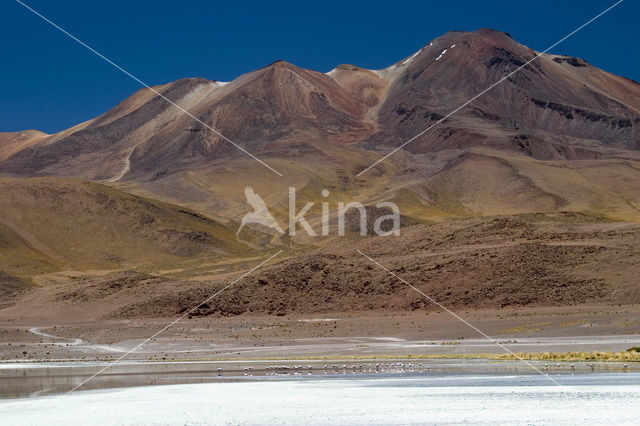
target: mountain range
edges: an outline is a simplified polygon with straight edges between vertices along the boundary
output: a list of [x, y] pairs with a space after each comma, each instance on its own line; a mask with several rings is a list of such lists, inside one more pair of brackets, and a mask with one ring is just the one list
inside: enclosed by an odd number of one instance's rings
[[[297, 187], [299, 203], [321, 200], [321, 189], [330, 190], [330, 203], [358, 201], [368, 205], [391, 200], [398, 205], [407, 225], [426, 233], [432, 224], [497, 216], [536, 215], [552, 218], [578, 217], [580, 222], [637, 222], [640, 218], [640, 83], [599, 69], [577, 57], [537, 53], [503, 32], [483, 28], [473, 32], [449, 32], [425, 45], [417, 52], [381, 70], [367, 70], [354, 65], [340, 65], [327, 73], [303, 69], [281, 60], [225, 83], [192, 77], [138, 91], [102, 115], [52, 135], [34, 130], [0, 134], [0, 251], [0, 282], [4, 282], [8, 301], [34, 287], [68, 276], [68, 271], [112, 271], [133, 270], [175, 278], [209, 277], [236, 270], [267, 249], [284, 248], [291, 254], [335, 246], [335, 239], [288, 238], [256, 227], [234, 236], [241, 217], [248, 211], [243, 188], [250, 185], [261, 195], [280, 223], [286, 223], [288, 187]], [[282, 176], [256, 161], [228, 140], [264, 161]], [[310, 212], [310, 223], [319, 225], [320, 207]], [[366, 169], [402, 144], [402, 148], [370, 169]]]

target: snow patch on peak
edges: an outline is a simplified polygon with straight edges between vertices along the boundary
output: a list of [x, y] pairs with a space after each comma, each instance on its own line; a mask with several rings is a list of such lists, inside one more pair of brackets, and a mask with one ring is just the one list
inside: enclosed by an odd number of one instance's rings
[[421, 49], [415, 53], [407, 59], [404, 61], [403, 61], [401, 65], [405, 65], [411, 62], [414, 58], [415, 57], [423, 50]]
[[442, 56], [446, 53], [448, 49], [444, 49], [441, 53], [435, 60], [436, 61], [437, 61], [442, 58]]
[[433, 42], [430, 42], [429, 44], [423, 47], [416, 52], [400, 64], [402, 66], [407, 64], [411, 62], [416, 56], [429, 47], [433, 46]]

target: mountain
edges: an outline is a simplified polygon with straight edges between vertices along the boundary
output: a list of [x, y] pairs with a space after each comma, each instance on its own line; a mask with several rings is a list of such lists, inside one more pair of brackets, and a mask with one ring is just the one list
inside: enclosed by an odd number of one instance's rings
[[22, 150], [33, 146], [47, 137], [48, 135], [42, 132], [35, 130], [25, 130], [27, 131], [20, 132], [0, 133], [0, 160], [5, 159]]
[[[391, 244], [383, 255], [393, 262], [395, 253], [408, 253], [408, 262], [438, 248], [422, 242], [430, 233], [455, 228], [458, 220], [497, 233], [489, 224], [493, 217], [564, 218], [545, 228], [508, 221], [508, 227], [531, 229], [537, 236], [535, 247], [524, 243], [515, 248], [500, 246], [491, 264], [525, 263], [522, 269], [503, 272], [504, 286], [492, 287], [491, 275], [472, 257], [457, 257], [446, 286], [464, 278], [466, 264], [473, 263], [485, 289], [476, 307], [502, 305], [507, 299], [519, 304], [549, 304], [551, 299], [510, 287], [504, 278], [512, 274], [520, 285], [541, 286], [535, 275], [548, 277], [543, 287], [568, 303], [623, 300], [629, 292], [621, 277], [610, 271], [591, 281], [573, 267], [583, 265], [586, 271], [598, 271], [598, 252], [583, 247], [564, 260], [553, 259], [566, 249], [549, 248], [548, 228], [564, 227], [559, 239], [578, 246], [572, 230], [577, 225], [598, 242], [612, 237], [632, 261], [638, 255], [626, 245], [626, 232], [606, 233], [610, 222], [640, 221], [640, 84], [597, 68], [577, 57], [537, 53], [502, 32], [485, 29], [472, 32], [449, 32], [425, 45], [417, 52], [379, 71], [343, 64], [324, 74], [279, 61], [225, 83], [193, 77], [140, 90], [102, 115], [50, 136], [34, 130], [0, 134], [0, 297], [10, 300], [37, 286], [47, 286], [88, 276], [96, 289], [120, 282], [142, 282], [151, 289], [157, 282], [148, 276], [163, 276], [162, 286], [177, 292], [184, 279], [215, 279], [250, 265], [266, 251], [282, 247], [287, 255], [332, 256], [346, 248], [371, 247], [351, 233], [346, 244], [332, 236], [312, 240], [301, 233], [293, 237], [276, 235], [258, 227], [247, 227], [236, 237], [237, 226], [248, 208], [244, 187], [251, 186], [286, 230], [289, 186], [297, 188], [297, 211], [307, 202], [315, 202], [306, 219], [318, 230], [321, 217], [320, 202], [329, 202], [334, 225], [337, 202], [360, 201], [370, 209], [380, 201], [394, 201], [401, 209], [402, 225], [413, 238], [410, 246]], [[261, 312], [295, 312], [301, 308], [277, 300], [291, 281], [278, 280], [263, 304], [251, 308]], [[330, 261], [342, 277], [355, 263], [352, 253]], [[166, 314], [185, 297], [174, 293], [156, 307]], [[306, 268], [292, 259], [278, 266], [274, 276]], [[279, 171], [281, 177], [220, 136], [220, 133]], [[438, 280], [438, 274], [420, 270], [411, 279]], [[319, 270], [310, 271], [308, 282], [323, 283]], [[369, 291], [359, 277], [351, 294]], [[412, 141], [374, 167], [369, 166], [408, 141]], [[591, 220], [605, 227], [590, 235]], [[144, 311], [145, 291], [135, 296]], [[407, 306], [404, 299], [388, 305], [399, 309]], [[251, 281], [257, 292], [267, 291], [256, 281]], [[506, 237], [527, 240], [522, 234]], [[125, 309], [126, 297], [117, 302]], [[375, 290], [371, 298], [384, 296]]]
[[[605, 72], [578, 58], [546, 54], [533, 60], [538, 53], [518, 43], [505, 33], [484, 29], [473, 32], [450, 32], [430, 42], [413, 55], [382, 70], [368, 70], [344, 64], [324, 75], [280, 61], [226, 83], [192, 78], [138, 91], [105, 114], [54, 135], [31, 132], [0, 135], [0, 173], [11, 177], [60, 176], [116, 183], [124, 191], [187, 206], [207, 214], [238, 220], [244, 210], [243, 187], [249, 183], [270, 193], [273, 182], [316, 190], [330, 186], [336, 194], [370, 201], [388, 199], [403, 203], [419, 219], [564, 210], [601, 213], [624, 219], [638, 218], [638, 160], [640, 144], [640, 84]], [[429, 128], [465, 102], [502, 79], [506, 79], [416, 139], [360, 179], [354, 176], [395, 147]], [[282, 180], [206, 127], [210, 126], [283, 173]], [[274, 194], [269, 204], [282, 204], [282, 194]]]
[[[433, 130], [405, 147], [412, 153], [432, 153], [453, 148], [462, 149], [480, 146], [489, 146], [523, 153], [538, 159], [579, 159], [621, 155], [619, 150], [639, 148], [640, 104], [640, 84], [606, 73], [577, 58], [545, 54], [531, 62], [538, 53], [518, 43], [505, 33], [489, 30], [473, 32], [450, 32], [434, 40], [410, 57], [382, 70], [372, 71], [348, 65], [339, 66], [327, 74], [302, 69], [281, 60], [226, 84], [195, 78], [180, 80], [153, 89], [251, 152], [287, 156], [312, 148], [312, 143], [326, 141], [372, 149], [398, 146], [502, 78], [507, 79]], [[54, 135], [38, 135], [38, 144], [28, 144], [5, 154], [0, 171], [18, 175], [64, 175], [94, 179], [127, 179], [147, 177], [243, 155], [233, 146], [149, 89], [142, 89], [102, 116]], [[526, 64], [523, 69], [512, 75], [507, 75]]]
[[[60, 176], [107, 182], [127, 192], [189, 207], [216, 218], [239, 220], [245, 209], [243, 186], [252, 185], [280, 215], [286, 215], [286, 187], [306, 188], [306, 197], [319, 198], [320, 188], [330, 188], [336, 200], [396, 201], [418, 220], [498, 214], [563, 211], [593, 212], [620, 219], [639, 219], [640, 83], [605, 72], [578, 58], [538, 53], [499, 31], [484, 29], [473, 32], [450, 32], [432, 41], [412, 55], [382, 70], [368, 70], [344, 64], [325, 74], [278, 61], [227, 83], [191, 78], [139, 91], [101, 116], [51, 136], [33, 131], [0, 135], [0, 174], [11, 177]], [[208, 125], [283, 173], [283, 180], [209, 129]], [[434, 124], [438, 124], [361, 177], [355, 175]], [[493, 85], [489, 91], [449, 117], [450, 112]], [[273, 184], [285, 191], [273, 192]]]
[[538, 53], [516, 42], [507, 34], [489, 30], [481, 30], [471, 33], [449, 33], [431, 42], [413, 56], [382, 71], [389, 84], [388, 94], [379, 108], [378, 118], [382, 131], [365, 142], [367, 147], [382, 145], [398, 146], [506, 76], [504, 81], [447, 120], [443, 126], [408, 145], [406, 149], [412, 152], [434, 152], [453, 147], [489, 146], [521, 152], [538, 159], [596, 158], [616, 152], [611, 148], [637, 150], [640, 146], [640, 84], [599, 70], [582, 59], [555, 55], [543, 55], [536, 59]]
[[[336, 137], [340, 139], [351, 140], [370, 133], [373, 126], [363, 121], [366, 108], [358, 97], [342, 90], [332, 78], [323, 74], [301, 69], [281, 60], [265, 68], [243, 76], [227, 85], [202, 79], [183, 79], [167, 85], [141, 90], [105, 114], [67, 131], [49, 137], [39, 146], [24, 149], [1, 164], [3, 171], [19, 175], [64, 175], [99, 180], [144, 177], [151, 177], [241, 154], [237, 149], [204, 126], [204, 122], [233, 140], [241, 141], [246, 149], [253, 152], [286, 150], [289, 144], [296, 144], [298, 140]], [[169, 100], [199, 119], [202, 124], [162, 98]]]

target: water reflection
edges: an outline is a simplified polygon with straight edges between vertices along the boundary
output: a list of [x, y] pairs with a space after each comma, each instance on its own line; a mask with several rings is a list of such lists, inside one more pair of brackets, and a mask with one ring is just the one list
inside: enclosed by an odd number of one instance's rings
[[[162, 362], [127, 362], [114, 365], [82, 386], [82, 390], [189, 383], [202, 383], [228, 381], [260, 380], [283, 377], [313, 378], [318, 377], [430, 375], [481, 374], [509, 374], [540, 375], [529, 366], [517, 361], [459, 360], [431, 360], [420, 362], [412, 360], [386, 360], [382, 362], [370, 360], [367, 362], [330, 363], [315, 361], [306, 363], [255, 361]], [[60, 362], [56, 363], [10, 363], [0, 364], [0, 397], [5, 398], [36, 396], [63, 393], [75, 387], [104, 367], [105, 363]], [[621, 372], [640, 371], [639, 363], [554, 363], [534, 362], [535, 367], [548, 374], [565, 375], [606, 372]]]

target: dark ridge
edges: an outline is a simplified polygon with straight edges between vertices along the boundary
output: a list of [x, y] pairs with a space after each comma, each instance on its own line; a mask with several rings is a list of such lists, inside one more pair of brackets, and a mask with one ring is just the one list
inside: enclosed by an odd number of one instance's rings
[[513, 65], [517, 67], [524, 66], [525, 62], [515, 54], [508, 50], [501, 47], [496, 47], [493, 49], [495, 55], [487, 63], [486, 61], [486, 66], [490, 68], [506, 62]]
[[25, 281], [0, 270], [0, 307], [4, 307], [13, 303], [19, 298], [31, 289], [32, 285]]
[[575, 67], [586, 67], [590, 64], [588, 62], [582, 59], [574, 57], [557, 57], [552, 59], [554, 62], [562, 64], [563, 63], [567, 63], [572, 66]]
[[212, 221], [202, 215], [189, 210], [181, 209], [177, 211], [180, 213], [185, 214], [198, 219], [202, 221], [209, 222], [211, 222]]
[[558, 103], [544, 101], [539, 99], [531, 98], [531, 101], [538, 107], [544, 109], [549, 109], [557, 112], [564, 116], [567, 119], [573, 119], [574, 117], [572, 108]]
[[341, 64], [334, 68], [338, 70], [356, 71], [362, 69], [359, 67], [354, 65], [348, 64]]
[[580, 108], [565, 105], [553, 102], [549, 102], [534, 98], [529, 99], [538, 107], [544, 109], [549, 109], [559, 113], [567, 119], [574, 119], [576, 115], [586, 120], [593, 122], [599, 122], [608, 123], [611, 127], [619, 129], [629, 128], [633, 126], [632, 120], [625, 118], [619, 118]]

